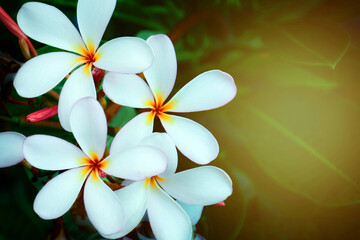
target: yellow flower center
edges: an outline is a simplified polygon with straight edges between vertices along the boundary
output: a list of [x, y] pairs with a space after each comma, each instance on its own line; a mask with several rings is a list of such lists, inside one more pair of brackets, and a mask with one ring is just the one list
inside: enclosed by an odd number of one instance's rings
[[84, 174], [90, 173], [93, 178], [93, 179], [97, 177], [95, 176], [98, 175], [103, 178], [106, 177], [106, 173], [101, 170], [101, 169], [106, 167], [107, 162], [102, 159], [99, 159], [97, 155], [98, 154], [93, 153], [92, 155], [91, 153], [91, 158], [83, 158], [82, 161], [83, 161], [82, 163], [86, 165], [86, 166], [82, 172]]
[[148, 117], [150, 122], [151, 121], [152, 121], [155, 116], [159, 117], [161, 120], [166, 121], [170, 119], [170, 116], [164, 113], [170, 110], [174, 107], [172, 102], [169, 102], [165, 104], [164, 103], [163, 97], [161, 95], [157, 94], [157, 96], [153, 101], [149, 99], [147, 105], [150, 107], [151, 111]]
[[154, 188], [158, 187], [157, 186], [156, 182], [161, 181], [165, 181], [165, 179], [158, 176], [154, 176], [150, 178], [147, 178], [145, 181], [145, 183], [146, 187], [149, 183], [150, 185], [150, 187]]
[[100, 57], [100, 54], [96, 52], [96, 50], [93, 44], [88, 44], [90, 45], [86, 48], [82, 47], [79, 48], [79, 51], [81, 55], [76, 61], [80, 62], [85, 64], [85, 70], [91, 70], [92, 64], [97, 61]]

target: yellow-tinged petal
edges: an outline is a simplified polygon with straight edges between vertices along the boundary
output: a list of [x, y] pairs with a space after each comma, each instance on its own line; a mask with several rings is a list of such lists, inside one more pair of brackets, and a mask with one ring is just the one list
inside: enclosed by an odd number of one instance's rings
[[90, 97], [86, 97], [81, 99], [76, 102], [72, 108], [70, 115], [70, 126], [73, 133], [82, 150], [92, 159], [96, 153], [98, 159], [102, 158], [106, 146], [107, 132], [107, 124], [105, 115], [103, 110], [100, 104], [94, 98]]
[[157, 34], [159, 35], [154, 35], [148, 38], [146, 42], [150, 45], [154, 54], [154, 61], [150, 68], [144, 72], [145, 77], [157, 100], [162, 100], [161, 105], [170, 94], [175, 82], [177, 71], [177, 63], [175, 51], [174, 47], [170, 39], [166, 35], [162, 34]]
[[104, 78], [103, 87], [104, 91], [109, 98], [113, 101], [118, 104], [135, 108], [149, 108], [154, 98], [152, 93], [149, 87], [145, 82], [145, 81], [135, 74], [124, 74], [113, 72], [108, 72]]
[[74, 71], [67, 80], [64, 85], [61, 92], [59, 101], [58, 114], [60, 122], [63, 128], [68, 131], [71, 131], [70, 122], [70, 112], [75, 103], [80, 99], [85, 97], [89, 97], [96, 98], [96, 91], [93, 79], [88, 64], [85, 64]]
[[91, 50], [95, 52], [99, 45], [102, 37], [110, 19], [115, 8], [116, 0], [100, 0], [102, 1], [94, 0], [79, 0], [77, 8], [77, 18], [80, 32], [89, 51]]
[[92, 171], [91, 175], [86, 182], [84, 190], [84, 203], [86, 211], [90, 221], [98, 231], [106, 235], [114, 234], [122, 230], [125, 222], [125, 215], [123, 207], [113, 191], [101, 180], [98, 174], [98, 171]]

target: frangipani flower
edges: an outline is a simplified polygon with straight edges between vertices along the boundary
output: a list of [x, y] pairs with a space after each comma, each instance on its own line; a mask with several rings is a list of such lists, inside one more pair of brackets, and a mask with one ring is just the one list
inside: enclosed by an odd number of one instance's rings
[[203, 206], [199, 205], [192, 205], [184, 203], [178, 200], [175, 201], [184, 209], [184, 210], [187, 214], [193, 226], [197, 224], [201, 217], [203, 209]]
[[23, 160], [24, 159], [23, 152], [23, 143], [25, 139], [25, 136], [19, 133], [15, 132], [1, 132], [0, 135], [0, 168], [12, 166], [17, 164]]
[[[210, 205], [223, 201], [232, 193], [232, 182], [229, 176], [221, 169], [211, 166], [205, 166], [192, 169], [181, 172], [175, 174], [177, 163], [177, 151], [170, 137], [165, 133], [153, 133], [140, 140], [142, 134], [136, 134], [136, 125], [130, 122], [119, 131], [112, 144], [110, 150], [110, 155], [122, 149], [135, 145], [140, 146], [155, 146], [161, 149], [168, 157], [168, 167], [165, 172], [148, 178], [144, 180], [136, 181], [119, 190], [115, 191], [116, 195], [124, 205], [124, 208], [127, 218], [125, 225], [121, 232], [113, 235], [109, 235], [99, 232], [105, 237], [114, 239], [124, 236], [132, 230], [138, 225], [147, 210], [151, 227], [156, 239], [170, 239], [175, 240], [180, 239], [189, 240], [192, 236], [192, 223], [184, 210], [172, 197], [186, 204], [203, 206]], [[134, 133], [132, 137], [128, 137], [130, 133]]]
[[110, 72], [105, 75], [103, 86], [104, 91], [111, 100], [119, 104], [136, 108], [148, 108], [149, 112], [141, 114], [132, 120], [138, 122], [138, 128], [148, 132], [152, 132], [154, 116], [158, 116], [163, 126], [181, 152], [191, 160], [199, 164], [206, 164], [216, 158], [219, 151], [219, 147], [217, 142], [213, 135], [205, 128], [199, 124], [189, 119], [173, 115], [168, 114], [168, 112], [193, 112], [213, 109], [224, 105], [233, 99], [236, 94], [236, 87], [233, 78], [228, 74], [219, 70], [213, 70], [205, 72], [199, 75], [187, 84], [181, 89], [166, 103], [164, 103], [171, 91], [174, 85], [177, 72], [177, 65], [175, 51], [173, 45], [167, 36], [162, 34], [152, 36], [147, 39], [147, 43], [151, 46], [155, 56], [154, 63], [149, 69], [144, 72], [148, 85], [139, 77], [134, 74], [123, 74]]
[[144, 181], [137, 181], [115, 192], [117, 196], [124, 205], [125, 213], [128, 218], [122, 231], [113, 236], [104, 235], [109, 238], [116, 238], [125, 235], [138, 225], [147, 210], [149, 221], [156, 239], [191, 239], [192, 233], [192, 224], [188, 216], [181, 206], [170, 197], [175, 198], [192, 205], [200, 205], [204, 206], [214, 204], [227, 198], [232, 192], [232, 185], [231, 180], [227, 174], [221, 169], [211, 166], [203, 166], [171, 175], [167, 178], [163, 178], [159, 176], [154, 176]]
[[[195, 224], [196, 225], [197, 224], [201, 217], [203, 209], [203, 206], [197, 206], [184, 203], [178, 200], [176, 200], [176, 204], [177, 202], [182, 208], [185, 212], [189, 218], [191, 222], [193, 228], [193, 232], [195, 232], [196, 228]], [[143, 236], [141, 233], [137, 232], [137, 234], [140, 240], [157, 240], [152, 236], [151, 238]], [[201, 236], [201, 235], [193, 233], [191, 239], [197, 240], [206, 239]], [[149, 221], [148, 216], [149, 215], [145, 215], [142, 220], [143, 221]]]
[[70, 52], [54, 52], [43, 54], [28, 61], [22, 66], [16, 75], [14, 82], [15, 88], [20, 96], [28, 98], [40, 96], [53, 88], [68, 74], [77, 67], [71, 74], [64, 85], [60, 95], [58, 112], [60, 121], [65, 130], [70, 131], [69, 114], [72, 106], [79, 98], [90, 96], [96, 98], [96, 91], [91, 71], [92, 65], [105, 70], [126, 73], [139, 73], [150, 67], [154, 58], [151, 49], [143, 39], [132, 37], [120, 37], [107, 42], [98, 48], [101, 39], [116, 5], [116, 0], [79, 0], [77, 8], [77, 19], [79, 32], [64, 14], [56, 8], [46, 4], [37, 2], [30, 2], [23, 5], [18, 14], [17, 19], [20, 27], [29, 37], [41, 42]]
[[42, 219], [52, 219], [60, 217], [70, 209], [77, 197], [84, 183], [84, 202], [86, 211], [91, 222], [98, 231], [107, 234], [112, 234], [120, 231], [124, 224], [125, 216], [124, 209], [114, 193], [101, 179], [108, 174], [118, 177], [133, 180], [143, 180], [153, 175], [163, 173], [167, 166], [167, 157], [161, 150], [148, 146], [136, 146], [110, 155], [105, 158], [103, 156], [106, 145], [107, 131], [107, 124], [105, 115], [100, 105], [95, 99], [88, 97], [79, 100], [73, 107], [70, 116], [70, 123], [71, 129], [81, 149], [66, 141], [56, 137], [41, 135], [34, 135], [27, 138], [24, 143], [23, 151], [27, 161], [35, 167], [46, 170], [59, 170], [70, 169], [50, 180], [39, 192], [34, 202], [34, 210]]

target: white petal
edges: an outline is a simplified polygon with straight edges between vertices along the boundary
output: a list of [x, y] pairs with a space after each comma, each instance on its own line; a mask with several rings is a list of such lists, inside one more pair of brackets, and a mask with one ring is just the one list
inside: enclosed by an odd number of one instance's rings
[[90, 97], [86, 97], [79, 100], [74, 104], [72, 109], [70, 113], [70, 123], [71, 129], [78, 143], [83, 151], [92, 159], [96, 158], [101, 159], [103, 155], [106, 146], [107, 134], [107, 123], [105, 115], [103, 110], [100, 104], [95, 99]]
[[34, 210], [41, 218], [46, 219], [54, 219], [59, 217], [66, 213], [71, 207], [75, 201], [81, 189], [87, 175], [86, 167], [72, 169], [60, 174], [54, 178], [49, 181], [40, 191], [37, 195], [34, 202]]
[[38, 56], [29, 60], [20, 68], [15, 77], [14, 82], [14, 86], [18, 94], [23, 97], [28, 98], [36, 97], [41, 95], [45, 93], [53, 88], [73, 69], [81, 63], [76, 60], [80, 57], [75, 54], [64, 52], [53, 52]]
[[219, 70], [211, 70], [201, 74], [196, 77], [177, 92], [169, 102], [171, 102], [173, 107], [170, 111], [173, 112], [191, 112], [202, 111], [217, 108], [222, 106], [226, 104], [232, 100], [235, 96], [237, 91], [236, 86], [232, 77], [228, 74]]
[[151, 46], [154, 54], [154, 62], [150, 68], [144, 72], [145, 77], [151, 88], [155, 96], [159, 98], [160, 96], [164, 100], [168, 97], [174, 85], [176, 77], [177, 71], [177, 63], [175, 51], [174, 47], [171, 41], [167, 35], [161, 34], [151, 36], [147, 39], [147, 43]]
[[164, 190], [173, 197], [185, 203], [193, 205], [210, 205], [218, 203], [225, 200], [229, 196], [232, 194], [232, 182], [229, 176], [222, 170], [216, 167], [210, 166], [204, 166], [195, 168], [178, 173], [159, 183]]
[[143, 180], [146, 178], [158, 175], [162, 173], [166, 170], [167, 166], [167, 156], [160, 149], [149, 146], [137, 146], [132, 148], [131, 148], [113, 155], [114, 154], [109, 155], [104, 161], [105, 167], [101, 169], [106, 173], [120, 178], [134, 180]]
[[110, 154], [113, 155], [130, 148], [136, 145], [147, 136], [151, 134], [153, 130], [153, 118], [149, 119], [150, 114], [149, 112], [145, 112], [138, 115], [132, 119], [125, 125], [124, 125], [116, 135], [113, 140], [110, 149]]
[[152, 187], [149, 194], [148, 213], [149, 218], [151, 227], [155, 236], [159, 240], [190, 240], [192, 233], [192, 226], [190, 221], [187, 215], [183, 209], [169, 196], [162, 190], [158, 187]]
[[219, 146], [216, 140], [212, 134], [205, 128], [201, 125], [189, 119], [177, 116], [171, 115], [167, 115], [169, 116], [165, 121], [161, 119], [161, 122], [167, 132], [173, 140], [178, 149], [182, 153], [188, 158], [193, 161], [199, 164], [207, 164], [216, 158], [219, 152]]
[[153, 54], [151, 49], [149, 45], [142, 39], [135, 37], [120, 37], [115, 39], [114, 39], [107, 42], [100, 47], [97, 52], [100, 57], [94, 64], [97, 67], [105, 70], [123, 73], [138, 73], [142, 72], [150, 67], [153, 61]]
[[99, 177], [96, 171], [93, 171], [86, 182], [84, 190], [84, 203], [87, 214], [89, 219], [96, 229], [103, 234], [106, 235], [114, 234], [122, 230], [125, 222], [125, 213], [123, 207], [121, 203], [114, 193]]
[[79, 53], [80, 48], [85, 46], [79, 33], [72, 23], [70, 21], [61, 11], [54, 7], [43, 3], [35, 2], [28, 2], [23, 5], [19, 11], [17, 17], [17, 21], [21, 29], [25, 34], [39, 42], [62, 49]]
[[79, 0], [77, 7], [77, 18], [79, 27], [82, 37], [88, 48], [88, 49], [92, 47], [96, 50], [100, 42], [102, 37], [111, 17], [116, 5], [116, 0], [101, 0], [103, 1], [95, 0]]
[[166, 178], [174, 174], [176, 170], [178, 162], [177, 150], [176, 149], [175, 145], [170, 137], [165, 133], [160, 133], [156, 132], [158, 133], [153, 133], [144, 139], [138, 144], [143, 145], [147, 145], [155, 147], [163, 151], [166, 155], [168, 159], [168, 165], [166, 171], [159, 175], [162, 178]]
[[75, 102], [80, 99], [85, 97], [89, 97], [96, 98], [96, 91], [92, 75], [89, 68], [84, 65], [74, 71], [66, 81], [62, 89], [59, 100], [58, 109], [58, 116], [61, 124], [64, 129], [68, 131], [71, 131], [69, 119], [70, 112]]
[[191, 221], [192, 225], [196, 225], [200, 219], [202, 214], [203, 208], [204, 207], [200, 205], [193, 205], [187, 204], [178, 200], [175, 201], [184, 209]]
[[119, 233], [112, 235], [104, 235], [104, 237], [112, 239], [120, 238], [124, 236], [130, 232], [139, 224], [143, 217], [147, 208], [148, 200], [149, 187], [144, 185], [144, 181], [137, 181], [128, 186], [118, 190], [114, 192], [124, 207], [126, 219], [125, 225], [123, 229]]
[[3, 132], [1, 133], [0, 134], [0, 168], [7, 167], [14, 165], [20, 162], [24, 159], [23, 152], [23, 143], [25, 139], [25, 136], [19, 133], [15, 132]]
[[149, 103], [153, 101], [153, 96], [151, 91], [149, 87], [144, 80], [135, 74], [124, 74], [112, 72], [108, 72], [104, 78], [103, 85], [103, 89], [106, 95], [114, 102], [121, 105], [136, 108], [149, 108]]
[[32, 165], [37, 168], [47, 170], [60, 170], [72, 168], [84, 165], [84, 158], [88, 158], [79, 148], [72, 144], [62, 139], [56, 137], [44, 135], [33, 135], [25, 139], [23, 149], [24, 155], [27, 161]]

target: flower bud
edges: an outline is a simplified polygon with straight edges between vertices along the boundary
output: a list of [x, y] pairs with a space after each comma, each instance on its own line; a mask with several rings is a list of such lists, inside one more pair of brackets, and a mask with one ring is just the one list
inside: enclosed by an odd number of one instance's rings
[[29, 122], [38, 122], [50, 118], [58, 113], [58, 105], [53, 106], [49, 107], [48, 107], [32, 113], [26, 116], [26, 120]]
[[214, 205], [217, 206], [224, 207], [226, 205], [224, 201], [220, 202]]
[[95, 84], [96, 90], [99, 87], [102, 79], [104, 77], [105, 71], [96, 67], [94, 67], [91, 72], [92, 72], [93, 79]]

